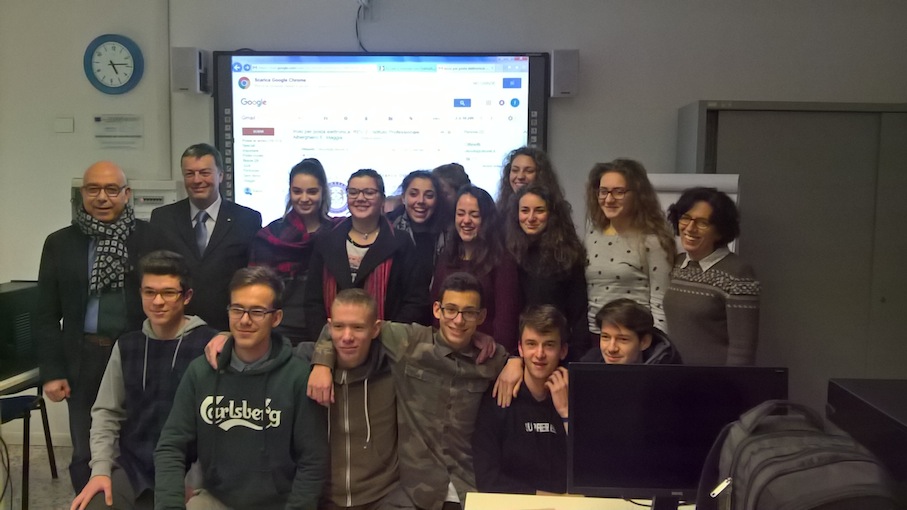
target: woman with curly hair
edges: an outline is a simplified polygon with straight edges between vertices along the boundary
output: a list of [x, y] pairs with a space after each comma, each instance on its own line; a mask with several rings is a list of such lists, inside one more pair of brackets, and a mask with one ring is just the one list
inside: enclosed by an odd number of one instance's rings
[[478, 279], [483, 289], [482, 305], [486, 310], [486, 319], [478, 326], [477, 330], [492, 336], [496, 342], [504, 346], [513, 354], [517, 351], [518, 318], [521, 308], [517, 267], [513, 259], [503, 246], [500, 220], [493, 200], [487, 191], [473, 185], [467, 185], [458, 190], [455, 209], [454, 228], [448, 233], [448, 239], [436, 265], [431, 293], [432, 301], [438, 301], [441, 286], [447, 276], [456, 272], [468, 272]]
[[555, 196], [561, 201], [563, 197], [563, 191], [559, 183], [555, 172], [548, 156], [543, 150], [534, 147], [524, 146], [510, 152], [505, 159], [500, 179], [497, 206], [500, 213], [505, 214], [510, 200], [519, 189], [529, 184], [536, 183], [543, 185]]
[[470, 179], [463, 166], [457, 163], [449, 163], [434, 168], [431, 172], [432, 176], [436, 177], [440, 185], [439, 192], [445, 197], [447, 204], [452, 210], [456, 197], [457, 192], [462, 186], [471, 184]]
[[632, 299], [650, 310], [655, 320], [655, 327], [668, 332], [663, 307], [663, 299], [670, 283], [670, 272], [674, 261], [675, 244], [656, 194], [641, 163], [628, 159], [617, 159], [609, 163], [598, 163], [590, 170], [586, 192], [587, 218], [584, 243], [587, 251], [589, 263], [586, 269], [588, 296], [588, 324], [593, 337], [600, 336], [600, 330], [595, 323], [595, 316], [602, 306], [618, 298]]
[[548, 188], [536, 183], [520, 188], [514, 196], [512, 204], [507, 210], [505, 222], [506, 246], [518, 264], [518, 273], [524, 306], [552, 304], [566, 317], [569, 331], [569, 343], [568, 360], [577, 360], [590, 347], [586, 314], [588, 304], [585, 274], [586, 256], [584, 247], [577, 234], [572, 220], [570, 203], [556, 198]]

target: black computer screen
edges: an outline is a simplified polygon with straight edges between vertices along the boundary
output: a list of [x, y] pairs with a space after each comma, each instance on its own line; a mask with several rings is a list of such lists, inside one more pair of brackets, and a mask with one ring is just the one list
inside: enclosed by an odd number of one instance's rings
[[738, 419], [743, 412], [766, 400], [787, 398], [787, 368], [682, 366], [678, 365], [608, 365], [597, 363], [574, 363], [569, 366], [570, 419], [568, 441], [568, 492], [590, 496], [635, 498], [672, 497], [693, 500], [705, 459], [718, 434], [725, 425]]

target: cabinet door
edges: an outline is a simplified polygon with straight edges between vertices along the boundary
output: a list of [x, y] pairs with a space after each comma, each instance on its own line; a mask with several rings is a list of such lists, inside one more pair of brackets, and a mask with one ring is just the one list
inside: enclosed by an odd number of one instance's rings
[[867, 336], [869, 344], [867, 376], [875, 378], [907, 378], [907, 285], [907, 113], [887, 113], [881, 115], [881, 127], [875, 217], [874, 246], [872, 264], [872, 279], [870, 299], [870, 325]]
[[866, 377], [871, 333], [869, 327], [877, 173], [879, 152], [880, 115], [876, 113], [773, 111], [721, 111], [718, 119], [717, 140], [717, 173], [740, 173], [739, 202], [742, 218], [739, 252], [754, 268], [763, 286], [761, 303], [759, 364], [789, 366], [791, 398], [823, 408], [828, 377]]

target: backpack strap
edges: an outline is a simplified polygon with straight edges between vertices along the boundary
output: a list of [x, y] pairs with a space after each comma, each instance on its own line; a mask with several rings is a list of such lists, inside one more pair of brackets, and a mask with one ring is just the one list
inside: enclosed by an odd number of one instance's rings
[[750, 434], [768, 416], [780, 410], [785, 410], [789, 413], [794, 412], [804, 417], [819, 430], [825, 430], [824, 421], [819, 414], [809, 407], [798, 403], [786, 400], [768, 400], [744, 413], [740, 418], [739, 423], [743, 430]]

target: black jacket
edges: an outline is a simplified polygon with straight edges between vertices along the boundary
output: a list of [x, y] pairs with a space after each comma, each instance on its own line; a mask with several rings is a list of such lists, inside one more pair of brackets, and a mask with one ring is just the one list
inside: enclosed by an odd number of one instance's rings
[[204, 254], [200, 254], [196, 243], [188, 199], [152, 210], [151, 223], [163, 234], [166, 248], [183, 255], [191, 273], [194, 295], [186, 310], [188, 315], [197, 315], [219, 331], [229, 329], [226, 309], [229, 303], [228, 285], [234, 273], [248, 265], [251, 241], [261, 228], [262, 219], [259, 212], [223, 199], [214, 228]]
[[[83, 338], [86, 309], [88, 301], [88, 254], [90, 238], [81, 232], [77, 226], [71, 225], [49, 235], [46, 239], [42, 253], [38, 278], [38, 301], [33, 323], [42, 380], [68, 379], [71, 385], [79, 379], [80, 350]], [[145, 318], [139, 292], [140, 282], [136, 269], [140, 257], [161, 247], [157, 231], [146, 222], [136, 219], [136, 227], [126, 240], [130, 269], [126, 274], [124, 293], [126, 313], [125, 331], [139, 330]], [[123, 332], [116, 332], [115, 337]]]
[[352, 225], [352, 219], [346, 219], [335, 226], [332, 230], [321, 235], [316, 241], [309, 268], [306, 286], [304, 306], [306, 321], [307, 340], [316, 341], [327, 320], [324, 299], [324, 270], [328, 271], [336, 281], [336, 291], [351, 288], [363, 288], [369, 275], [385, 260], [393, 259], [384, 301], [384, 319], [402, 323], [427, 323], [429, 306], [428, 288], [416, 281], [418, 274], [413, 242], [405, 232], [396, 232], [385, 219], [379, 221], [380, 233], [363, 258], [354, 281], [351, 274], [346, 244], [348, 235]]

